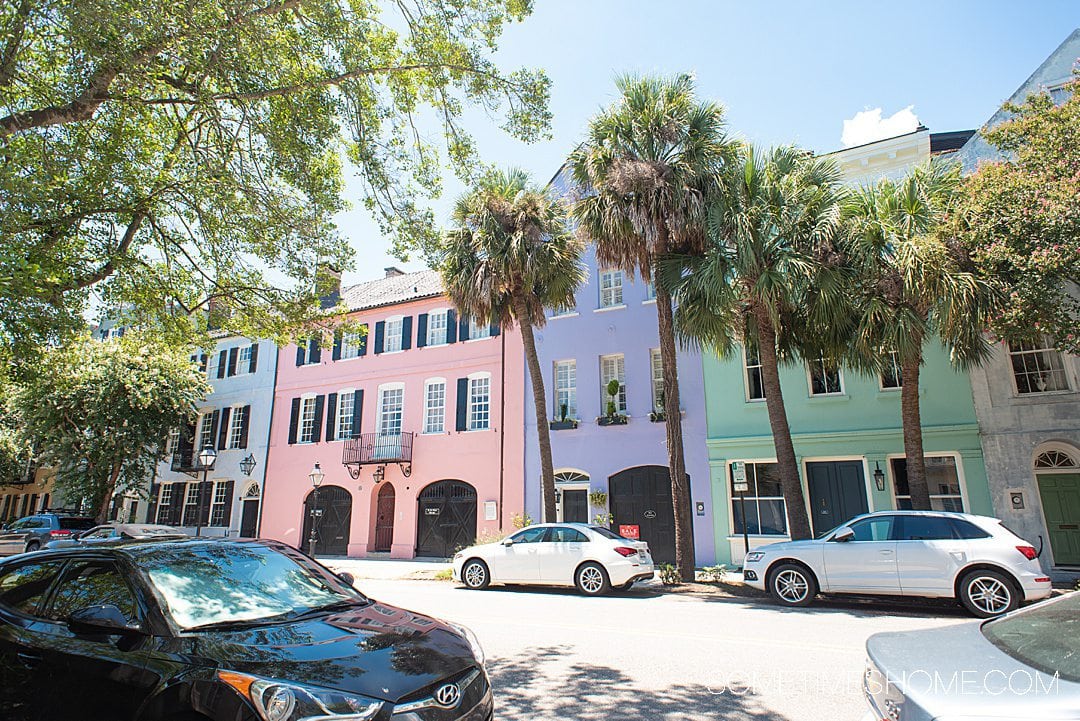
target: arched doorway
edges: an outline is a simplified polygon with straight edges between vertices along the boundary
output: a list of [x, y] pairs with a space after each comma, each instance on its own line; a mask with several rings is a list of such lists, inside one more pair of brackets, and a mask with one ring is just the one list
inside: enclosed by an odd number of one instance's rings
[[558, 505], [558, 520], [564, 522], [590, 523], [590, 518], [588, 498], [590, 478], [586, 473], [570, 469], [556, 471], [554, 475]]
[[609, 478], [609, 509], [612, 515], [612, 528], [616, 533], [623, 525], [638, 526], [639, 539], [647, 542], [653, 558], [658, 563], [675, 563], [675, 521], [669, 470], [663, 466], [640, 466], [623, 470]]
[[[319, 489], [317, 509], [313, 507], [314, 492], [309, 493], [305, 501], [303, 533], [300, 544], [304, 551], [310, 551], [309, 547], [312, 519], [316, 517], [316, 553], [322, 555], [346, 555], [349, 541], [351, 518], [352, 495], [345, 489], [337, 486], [325, 486]], [[313, 509], [317, 512], [312, 514]]]
[[1048, 536], [1055, 566], [1080, 566], [1080, 451], [1055, 443], [1036, 453], [1034, 468]]
[[472, 485], [456, 480], [444, 480], [429, 485], [422, 490], [418, 498], [417, 539], [416, 554], [420, 556], [449, 557], [459, 548], [472, 545], [476, 539], [477, 494]]
[[260, 500], [260, 490], [257, 482], [251, 482], [242, 498], [241, 517], [239, 535], [244, 538], [255, 538], [258, 534], [258, 523]]
[[379, 552], [390, 551], [393, 543], [393, 537], [395, 506], [395, 488], [389, 483], [385, 483], [379, 490], [376, 507], [376, 517], [374, 551]]

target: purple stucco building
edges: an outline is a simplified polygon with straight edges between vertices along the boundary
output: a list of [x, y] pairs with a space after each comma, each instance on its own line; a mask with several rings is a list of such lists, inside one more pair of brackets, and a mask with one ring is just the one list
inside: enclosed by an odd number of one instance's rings
[[[537, 346], [552, 418], [551, 440], [557, 487], [559, 521], [591, 521], [610, 513], [612, 530], [637, 531], [649, 544], [658, 562], [674, 562], [674, 520], [669, 479], [664, 421], [654, 413], [662, 407], [656, 304], [650, 286], [636, 276], [598, 265], [592, 245], [584, 256], [589, 275], [576, 294], [576, 307], [570, 312], [550, 316], [546, 326], [537, 331]], [[679, 352], [679, 372], [686, 468], [690, 476], [697, 566], [712, 564], [715, 558], [710, 477], [706, 456], [706, 427], [702, 364], [697, 352]], [[528, 515], [538, 521], [542, 513], [540, 466], [534, 413], [525, 409], [525, 502]], [[592, 506], [589, 497], [590, 490], [607, 493], [606, 506]], [[613, 377], [622, 381], [617, 396], [608, 397], [605, 387]], [[561, 174], [551, 183], [555, 192], [564, 193]], [[525, 403], [531, 406], [531, 383], [525, 393]], [[609, 420], [610, 402], [615, 404], [614, 420]]]

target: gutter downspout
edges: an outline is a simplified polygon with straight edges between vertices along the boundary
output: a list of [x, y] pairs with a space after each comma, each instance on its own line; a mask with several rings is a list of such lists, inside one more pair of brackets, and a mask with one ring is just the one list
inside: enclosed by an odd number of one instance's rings
[[505, 466], [505, 436], [506, 378], [506, 335], [504, 331], [500, 336], [501, 341], [500, 392], [500, 457], [499, 480], [499, 503], [498, 514], [499, 530], [502, 531], [504, 527], [504, 488]]
[[[261, 525], [263, 513], [266, 503], [266, 482], [268, 471], [268, 461], [274, 409], [276, 400], [276, 393], [278, 374], [280, 363], [280, 354], [278, 346], [274, 342], [275, 356], [274, 378], [271, 388], [271, 399], [266, 440], [266, 454], [264, 458], [264, 467], [260, 493], [260, 502], [256, 528], [256, 537], [261, 537]], [[241, 500], [241, 523], [243, 518], [243, 500]]]

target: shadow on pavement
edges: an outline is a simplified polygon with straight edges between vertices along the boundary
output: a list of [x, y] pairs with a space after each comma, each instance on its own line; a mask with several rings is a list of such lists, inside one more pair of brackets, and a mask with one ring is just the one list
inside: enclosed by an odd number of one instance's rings
[[[675, 685], [659, 691], [636, 688], [633, 680], [618, 669], [605, 666], [576, 663], [567, 672], [562, 669], [547, 671], [543, 667], [570, 650], [562, 647], [533, 648], [514, 659], [488, 661], [488, 668], [494, 688], [496, 708], [495, 718], [500, 721], [537, 720], [598, 721], [639, 721], [655, 719], [679, 719], [741, 721], [788, 721], [785, 717], [759, 704], [756, 696], [714, 692], [702, 685]], [[537, 679], [557, 678], [557, 688], [537, 688]]]

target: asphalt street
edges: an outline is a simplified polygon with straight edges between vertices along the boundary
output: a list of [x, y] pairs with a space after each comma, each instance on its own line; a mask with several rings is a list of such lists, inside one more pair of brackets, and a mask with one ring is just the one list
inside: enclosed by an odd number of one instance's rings
[[570, 589], [491, 588], [477, 593], [448, 582], [370, 579], [356, 582], [359, 589], [379, 600], [470, 626], [485, 647], [496, 696], [496, 718], [508, 721], [546, 719], [626, 721], [702, 719], [793, 721], [859, 721], [867, 709], [860, 692], [865, 640], [873, 633], [931, 628], [972, 621], [962, 611], [948, 604], [915, 607], [891, 602], [827, 601], [803, 610], [784, 609], [767, 598], [730, 598], [707, 594], [667, 594], [653, 588], [600, 598], [585, 598]]

